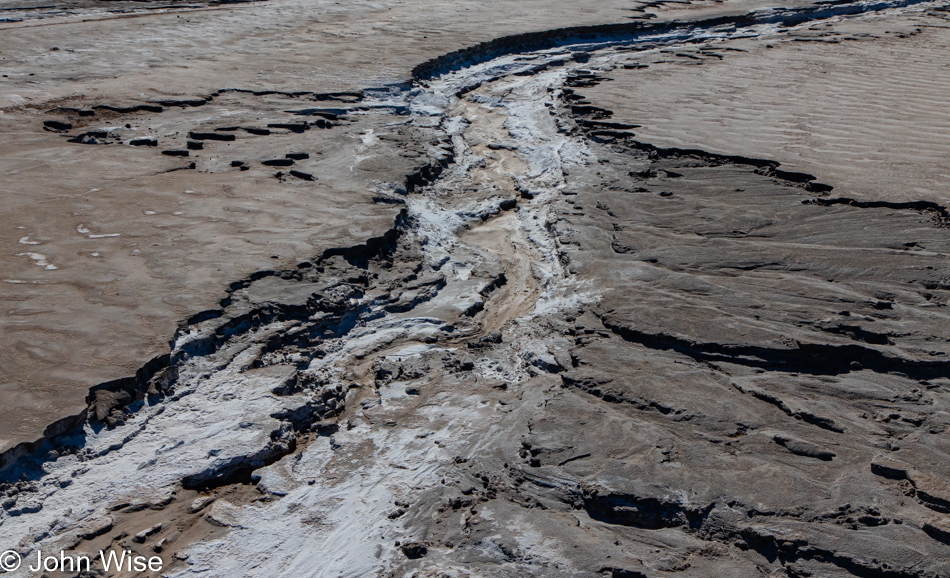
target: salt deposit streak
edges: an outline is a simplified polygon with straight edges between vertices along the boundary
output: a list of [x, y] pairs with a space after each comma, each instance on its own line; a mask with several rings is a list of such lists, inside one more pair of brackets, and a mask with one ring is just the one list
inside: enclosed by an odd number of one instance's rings
[[38, 267], [39, 266], [43, 267], [47, 270], [55, 270], [58, 268], [48, 262], [48, 257], [42, 254], [33, 252], [28, 252], [26, 253], [19, 253], [18, 256], [26, 256], [32, 259]]

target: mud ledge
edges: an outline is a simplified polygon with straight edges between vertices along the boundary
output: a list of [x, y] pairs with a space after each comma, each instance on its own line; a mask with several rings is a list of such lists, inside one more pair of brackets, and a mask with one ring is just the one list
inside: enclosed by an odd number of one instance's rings
[[[114, 410], [127, 411], [130, 407], [147, 399], [151, 403], [157, 403], [171, 391], [177, 376], [176, 366], [188, 357], [209, 355], [215, 352], [223, 342], [237, 333], [245, 333], [251, 329], [278, 320], [309, 317], [313, 310], [300, 311], [265, 305], [228, 320], [210, 336], [188, 345], [174, 358], [171, 352], [158, 355], [139, 368], [134, 376], [115, 379], [89, 387], [86, 399], [87, 407], [74, 415], [63, 418], [46, 427], [41, 437], [31, 442], [23, 442], [0, 453], [0, 482], [14, 482], [24, 460], [44, 462], [40, 456], [58, 447], [57, 438], [79, 435], [88, 422], [112, 427], [106, 417]], [[403, 208], [397, 215], [392, 226], [384, 234], [357, 245], [327, 249], [314, 261], [299, 264], [297, 269], [257, 271], [240, 280], [230, 283], [226, 290], [228, 294], [250, 286], [255, 282], [268, 277], [281, 276], [298, 277], [301, 269], [318, 268], [335, 257], [341, 257], [352, 266], [365, 270], [371, 260], [386, 259], [394, 251], [401, 233], [407, 225], [407, 211]], [[414, 188], [433, 182], [454, 159], [450, 157], [421, 166], [406, 177], [406, 183]], [[211, 320], [224, 317], [231, 304], [231, 296], [222, 300], [220, 309], [202, 311], [178, 323], [177, 335], [187, 333], [189, 328]], [[250, 473], [236, 465], [234, 471], [215, 475], [215, 479], [242, 479]], [[262, 458], [255, 469], [279, 459], [285, 452]], [[213, 487], [208, 481], [192, 481], [191, 487]], [[168, 343], [174, 349], [174, 339]]]
[[930, 0], [899, 0], [867, 3], [841, 2], [827, 3], [797, 8], [780, 8], [734, 16], [726, 16], [694, 21], [683, 20], [660, 23], [649, 23], [639, 22], [571, 27], [506, 36], [448, 53], [417, 65], [412, 72], [413, 79], [425, 80], [502, 56], [523, 52], [551, 49], [583, 42], [601, 43], [635, 39], [646, 34], [663, 34], [686, 28], [697, 28], [706, 29], [724, 26], [747, 26], [757, 24], [779, 23], [785, 26], [793, 26], [810, 20], [839, 15], [851, 15], [919, 4]]

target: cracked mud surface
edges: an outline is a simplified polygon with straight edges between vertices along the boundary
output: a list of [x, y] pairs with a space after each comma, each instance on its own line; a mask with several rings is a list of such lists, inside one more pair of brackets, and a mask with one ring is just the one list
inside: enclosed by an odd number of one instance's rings
[[[682, 24], [563, 32], [510, 39], [421, 64], [412, 85], [359, 92], [359, 102], [331, 128], [275, 128], [248, 117], [215, 132], [181, 123], [207, 146], [244, 142], [257, 161], [294, 160], [251, 166], [247, 174], [293, 169], [331, 179], [334, 170], [310, 173], [307, 162], [255, 146], [249, 128], [286, 131], [288, 138], [351, 131], [364, 146], [392, 122], [404, 127], [399, 143], [419, 151], [409, 169], [395, 163], [373, 193], [390, 212], [389, 225], [348, 246], [327, 247], [305, 262], [260, 271], [230, 284], [218, 305], [179, 324], [170, 353], [141, 368], [136, 376], [91, 390], [83, 423], [6, 465], [0, 536], [25, 557], [39, 549], [93, 552], [117, 545], [164, 558], [166, 575], [465, 576], [948, 576], [950, 538], [947, 445], [950, 334], [946, 324], [948, 231], [945, 191], [921, 197], [874, 196], [837, 186], [836, 172], [805, 174], [752, 150], [715, 150], [653, 143], [636, 133], [648, 120], [629, 117], [609, 84], [628, 82], [675, 51], [728, 62], [736, 48], [801, 36], [820, 23], [869, 32], [929, 22], [940, 46], [945, 4], [848, 4]], [[315, 140], [341, 159], [359, 152]]]

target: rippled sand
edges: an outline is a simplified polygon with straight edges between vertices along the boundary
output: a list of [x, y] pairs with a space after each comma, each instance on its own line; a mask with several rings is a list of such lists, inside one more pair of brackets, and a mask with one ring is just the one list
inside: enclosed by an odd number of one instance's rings
[[613, 75], [613, 80], [584, 92], [593, 103], [617, 111], [616, 119], [643, 125], [635, 131], [642, 140], [656, 145], [702, 149], [723, 154], [742, 155], [779, 160], [785, 169], [813, 174], [845, 196], [900, 201], [923, 199], [945, 204], [950, 200], [950, 110], [946, 105], [950, 87], [950, 71], [945, 56], [950, 48], [950, 14], [943, 12], [944, 17], [912, 13], [898, 19], [875, 16], [807, 28], [779, 40], [753, 40], [729, 45], [745, 52], [730, 52], [724, 60], [692, 48], [637, 59], [651, 66]]

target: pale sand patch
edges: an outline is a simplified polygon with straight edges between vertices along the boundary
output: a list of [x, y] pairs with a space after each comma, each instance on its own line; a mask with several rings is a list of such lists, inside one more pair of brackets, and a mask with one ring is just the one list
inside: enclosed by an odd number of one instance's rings
[[697, 48], [677, 52], [702, 56], [701, 61], [671, 53], [636, 59], [650, 65], [645, 69], [617, 70], [610, 73], [612, 81], [578, 91], [595, 105], [616, 111], [613, 120], [643, 125], [635, 130], [638, 140], [663, 147], [697, 148], [720, 154], [739, 155], [779, 160], [785, 170], [806, 172], [835, 187], [834, 195], [897, 201], [927, 200], [946, 205], [950, 200], [947, 185], [950, 181], [950, 109], [946, 106], [950, 87], [950, 70], [945, 63], [950, 44], [948, 21], [917, 13], [894, 18], [872, 17], [854, 19], [832, 27], [805, 27], [796, 37], [751, 39], [727, 44], [747, 52], [721, 51], [725, 58], [703, 57]]

